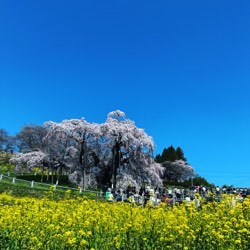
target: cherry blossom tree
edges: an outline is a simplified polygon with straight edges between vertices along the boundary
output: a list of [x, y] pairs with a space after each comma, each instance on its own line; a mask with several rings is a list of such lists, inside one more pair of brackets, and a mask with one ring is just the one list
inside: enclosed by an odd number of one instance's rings
[[[65, 120], [60, 123], [50, 122], [46, 123], [46, 127], [48, 127], [48, 133], [46, 137], [46, 140], [51, 142], [48, 149], [51, 157], [57, 159], [57, 161], [61, 162], [61, 166], [66, 166], [69, 171], [69, 176], [71, 181], [80, 185], [86, 188], [86, 179], [93, 179], [93, 175], [91, 172], [91, 167], [95, 166], [99, 158], [97, 156], [97, 146], [98, 140], [100, 136], [100, 132], [99, 125], [94, 123], [89, 123], [84, 119], [72, 119], [70, 120]], [[89, 184], [93, 182], [88, 181]]]
[[87, 181], [89, 185], [94, 183], [95, 176], [91, 171], [91, 167], [96, 166], [99, 160], [97, 156], [97, 151], [98, 147], [96, 146], [100, 135], [99, 124], [89, 123], [83, 119], [73, 119], [69, 120], [64, 120], [60, 123], [52, 122], [52, 121], [44, 123], [44, 128], [47, 132], [45, 136], [42, 139], [42, 146], [40, 151], [35, 151], [27, 153], [18, 153], [10, 162], [16, 165], [16, 170], [24, 169], [31, 172], [33, 166], [40, 167], [44, 170], [45, 169], [52, 173], [52, 184], [54, 181], [54, 176], [57, 172], [57, 180], [58, 182], [63, 171], [66, 171], [71, 181], [79, 185], [82, 185], [85, 189]]
[[15, 155], [10, 159], [10, 163], [15, 165], [15, 171], [18, 172], [32, 171], [33, 168], [38, 167], [43, 167], [48, 157], [46, 153], [39, 151], [32, 151], [34, 152], [24, 153], [19, 153]]
[[190, 177], [194, 176], [194, 172], [195, 174], [193, 167], [191, 166], [186, 162], [182, 160], [177, 160], [173, 162], [167, 161], [165, 161], [162, 165], [164, 169], [164, 179], [168, 181], [183, 181], [190, 178]]
[[[153, 153], [154, 143], [152, 137], [148, 136], [144, 130], [137, 127], [134, 122], [126, 118], [124, 112], [118, 110], [109, 113], [106, 122], [100, 125], [103, 139], [103, 146], [105, 149], [104, 158], [107, 163], [108, 161], [108, 166], [106, 170], [109, 174], [109, 180], [113, 188], [116, 188], [118, 180], [120, 186], [124, 179], [139, 183], [150, 180], [154, 176], [159, 174], [154, 171], [154, 167]], [[158, 177], [154, 179], [160, 182], [160, 178]], [[149, 173], [154, 173], [154, 175], [150, 175]]]

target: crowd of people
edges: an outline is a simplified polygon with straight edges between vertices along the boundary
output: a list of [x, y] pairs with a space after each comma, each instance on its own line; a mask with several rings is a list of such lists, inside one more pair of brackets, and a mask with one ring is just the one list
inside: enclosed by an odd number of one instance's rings
[[120, 188], [115, 190], [110, 188], [104, 188], [103, 192], [103, 196], [107, 201], [111, 202], [115, 201], [120, 202], [127, 202], [134, 203], [142, 205], [146, 205], [149, 201], [153, 203], [153, 204], [157, 204], [160, 203], [162, 196], [161, 190], [157, 188], [152, 188], [149, 186], [144, 187], [146, 188], [140, 188], [139, 190], [134, 187], [128, 186], [126, 190], [124, 190]]
[[103, 198], [110, 202], [126, 202], [135, 203], [139, 205], [145, 206], [149, 202], [154, 205], [158, 205], [160, 202], [164, 202], [170, 205], [174, 204], [176, 202], [182, 203], [183, 201], [190, 202], [194, 200], [198, 202], [196, 198], [198, 193], [200, 197], [204, 197], [206, 201], [220, 201], [222, 194], [231, 194], [236, 195], [243, 200], [246, 196], [250, 195], [250, 189], [244, 188], [237, 188], [229, 187], [231, 188], [220, 187], [210, 188], [203, 186], [193, 186], [189, 188], [181, 188], [177, 187], [171, 188], [153, 188], [149, 186], [138, 188], [129, 186], [124, 190], [120, 188], [116, 189], [113, 189], [105, 187], [102, 191]]

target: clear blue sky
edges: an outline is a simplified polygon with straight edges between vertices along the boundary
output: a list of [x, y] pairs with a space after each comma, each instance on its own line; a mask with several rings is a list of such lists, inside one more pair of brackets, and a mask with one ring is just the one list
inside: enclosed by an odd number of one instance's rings
[[145, 1], [119, 0], [97, 1], [93, 0], [77, 1], [13, 1], [9, 0], [0, 2], [0, 126], [13, 134], [18, 132], [24, 124], [41, 124], [47, 120], [60, 121], [67, 118], [79, 118], [84, 117], [91, 122], [103, 122], [110, 111], [120, 109], [140, 127], [144, 127], [148, 134], [152, 135], [157, 146], [155, 153], [159, 153], [170, 145], [182, 147], [189, 162], [201, 176], [218, 185], [226, 184], [240, 186], [250, 186], [250, 85], [250, 4], [249, 0], [237, 1]]

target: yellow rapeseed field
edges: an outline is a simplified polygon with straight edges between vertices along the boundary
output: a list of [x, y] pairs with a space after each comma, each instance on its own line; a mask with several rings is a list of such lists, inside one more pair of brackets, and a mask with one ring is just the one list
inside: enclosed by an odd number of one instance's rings
[[233, 197], [225, 196], [220, 203], [215, 203], [202, 204], [202, 209], [197, 209], [194, 204], [183, 204], [170, 207], [163, 204], [157, 207], [149, 207], [143, 208], [124, 203], [109, 203], [79, 198], [67, 198], [57, 201], [49, 199], [19, 198], [4, 194], [0, 194], [0, 249], [69, 249], [99, 249], [103, 250], [118, 249], [202, 249], [231, 249], [246, 250], [250, 249], [249, 241], [250, 233], [250, 200], [234, 203]]

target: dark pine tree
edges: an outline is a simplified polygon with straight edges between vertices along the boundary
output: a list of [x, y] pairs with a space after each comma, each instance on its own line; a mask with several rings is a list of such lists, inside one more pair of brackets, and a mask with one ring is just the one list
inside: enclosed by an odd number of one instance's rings
[[158, 154], [157, 156], [156, 154], [155, 161], [155, 162], [160, 163], [162, 163], [162, 158], [160, 154]]
[[167, 148], [168, 153], [166, 159], [163, 161], [169, 161], [173, 162], [178, 159], [177, 156], [175, 149], [171, 144], [171, 146]]
[[155, 160], [158, 163], [162, 163], [166, 161], [175, 162], [173, 161], [180, 160], [187, 161], [186, 156], [185, 158], [184, 153], [180, 146], [175, 149], [172, 145], [167, 148], [164, 148], [164, 149], [161, 155], [160, 154], [156, 155]]
[[182, 160], [186, 162], [187, 160], [187, 159], [184, 155], [184, 153], [182, 149], [180, 148], [182, 147], [177, 147], [176, 150], [177, 159], [180, 160]]
[[164, 148], [164, 149], [161, 156], [161, 162], [163, 162], [167, 160], [168, 157], [169, 159], [169, 150], [166, 148]]

